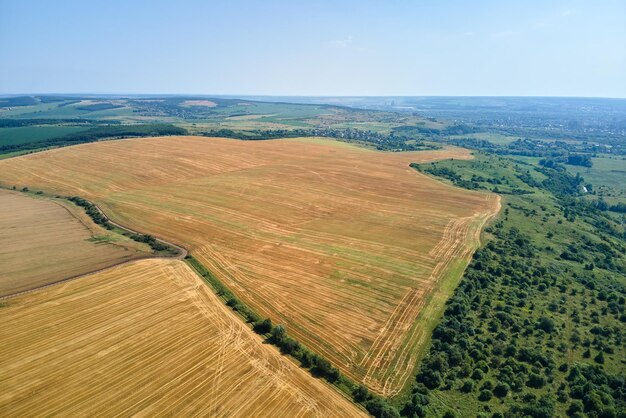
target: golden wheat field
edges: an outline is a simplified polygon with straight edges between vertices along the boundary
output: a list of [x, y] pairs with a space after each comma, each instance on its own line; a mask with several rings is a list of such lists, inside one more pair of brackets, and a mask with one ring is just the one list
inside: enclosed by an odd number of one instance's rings
[[62, 200], [37, 198], [22, 193], [5, 190], [0, 190], [0, 296], [11, 294], [30, 289], [148, 255], [149, 248], [144, 244], [138, 244], [120, 235], [112, 233], [94, 224], [84, 213], [82, 209]]
[[239, 296], [261, 314], [286, 325], [289, 333], [313, 350], [326, 357], [343, 372], [387, 397], [399, 393], [411, 375], [418, 355], [451, 290], [477, 246], [482, 225], [500, 209], [496, 195], [466, 191], [438, 182], [411, 169], [408, 164], [447, 158], [471, 158], [466, 150], [455, 148], [434, 151], [403, 153], [381, 153], [329, 140], [298, 139], [263, 141], [245, 141], [199, 137], [163, 137], [87, 144], [0, 161], [0, 182], [66, 194], [76, 194], [96, 202], [113, 220], [185, 246]]
[[279, 353], [274, 347], [265, 344], [224, 305], [186, 264], [176, 260], [151, 259], [131, 262], [80, 279], [9, 299], [0, 311], [0, 416], [243, 416], [327, 416], [346, 417], [367, 415], [323, 381], [312, 377]]

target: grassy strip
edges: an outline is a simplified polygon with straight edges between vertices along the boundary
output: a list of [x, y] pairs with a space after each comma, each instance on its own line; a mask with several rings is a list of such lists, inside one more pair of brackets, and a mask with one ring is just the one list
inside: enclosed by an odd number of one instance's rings
[[343, 375], [326, 359], [312, 352], [306, 347], [288, 335], [283, 325], [274, 325], [269, 318], [262, 319], [261, 316], [239, 299], [210, 271], [196, 259], [191, 254], [184, 258], [186, 263], [196, 271], [224, 302], [228, 306], [241, 316], [252, 328], [258, 334], [265, 337], [266, 341], [278, 347], [282, 354], [289, 355], [300, 363], [300, 366], [310, 371], [311, 375], [317, 378], [323, 378], [351, 397], [357, 403], [365, 407], [367, 411], [375, 417], [399, 417], [399, 414], [395, 408], [388, 404], [386, 400], [369, 392], [365, 386], [359, 385]]
[[16, 157], [23, 155], [30, 154], [43, 151], [54, 148], [55, 147], [42, 147], [44, 148], [40, 148], [29, 150], [15, 151], [3, 153], [4, 152], [0, 151], [0, 160], [5, 159]]

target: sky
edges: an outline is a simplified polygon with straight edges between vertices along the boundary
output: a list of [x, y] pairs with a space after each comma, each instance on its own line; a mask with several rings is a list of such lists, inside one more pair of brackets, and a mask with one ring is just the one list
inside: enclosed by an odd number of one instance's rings
[[352, 96], [537, 96], [626, 97], [626, 0], [550, 1], [447, 1], [346, 1], [272, 1], [110, 0], [66, 1], [0, 0], [0, 94], [67, 93]]

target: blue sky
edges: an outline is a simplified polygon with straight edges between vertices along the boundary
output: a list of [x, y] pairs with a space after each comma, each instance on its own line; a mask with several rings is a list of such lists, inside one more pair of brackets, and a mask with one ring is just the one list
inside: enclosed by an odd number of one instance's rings
[[280, 95], [522, 95], [626, 97], [626, 1], [370, 1], [130, 1], [62, 1], [0, 0], [0, 93], [156, 93]]

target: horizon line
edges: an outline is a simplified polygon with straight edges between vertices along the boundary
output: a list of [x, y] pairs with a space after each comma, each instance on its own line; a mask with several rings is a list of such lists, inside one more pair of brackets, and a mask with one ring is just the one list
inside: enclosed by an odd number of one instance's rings
[[47, 92], [25, 93], [0, 93], [0, 98], [10, 97], [47, 96], [78, 96], [82, 95], [91, 96], [115, 96], [119, 97], [142, 96], [175, 96], [198, 97], [271, 97], [306, 98], [392, 98], [396, 97], [405, 98], [440, 98], [444, 97], [453, 98], [546, 98], [585, 99], [611, 99], [624, 100], [626, 97], [616, 96], [583, 96], [573, 95], [569, 96], [563, 95], [464, 95], [314, 95], [292, 94], [245, 94], [223, 93], [219, 94], [203, 93], [121, 93], [73, 92], [53, 93]]

